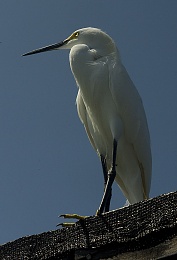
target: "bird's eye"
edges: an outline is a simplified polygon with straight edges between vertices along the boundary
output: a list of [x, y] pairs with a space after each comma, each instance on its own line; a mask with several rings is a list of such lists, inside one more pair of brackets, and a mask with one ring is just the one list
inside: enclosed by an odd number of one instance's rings
[[79, 33], [80, 32], [77, 32], [73, 35], [76, 37], [78, 37]]

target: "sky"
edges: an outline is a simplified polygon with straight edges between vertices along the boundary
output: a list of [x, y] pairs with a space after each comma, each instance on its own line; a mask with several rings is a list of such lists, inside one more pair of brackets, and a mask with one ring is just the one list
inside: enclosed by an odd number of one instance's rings
[[[147, 116], [151, 139], [153, 166], [150, 198], [166, 193], [177, 190], [177, 46], [177, 0], [171, 0], [120, 0], [98, 1], [92, 0], [87, 1], [79, 0], [72, 1], [66, 0], [60, 1], [56, 0], [46, 1], [26, 0], [0, 1], [0, 129], [0, 244], [17, 239], [24, 236], [40, 233], [56, 229], [56, 224], [63, 221], [57, 216], [66, 213], [77, 213], [83, 215], [94, 215], [99, 206], [103, 193], [103, 177], [99, 159], [89, 142], [83, 127], [78, 117], [75, 103], [77, 88], [69, 66], [68, 50], [55, 51], [26, 57], [20, 56], [24, 53], [40, 47], [58, 42], [66, 38], [77, 29], [90, 26], [99, 28], [108, 33], [114, 40], [120, 50], [122, 61], [142, 98]], [[114, 183], [111, 210], [122, 207], [125, 203], [125, 199], [118, 187]]]

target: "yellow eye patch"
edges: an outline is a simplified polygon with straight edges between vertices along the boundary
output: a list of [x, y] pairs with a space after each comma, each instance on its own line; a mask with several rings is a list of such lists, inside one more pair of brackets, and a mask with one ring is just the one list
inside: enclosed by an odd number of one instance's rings
[[73, 34], [66, 39], [67, 40], [69, 41], [77, 38], [79, 34], [79, 32], [74, 32]]

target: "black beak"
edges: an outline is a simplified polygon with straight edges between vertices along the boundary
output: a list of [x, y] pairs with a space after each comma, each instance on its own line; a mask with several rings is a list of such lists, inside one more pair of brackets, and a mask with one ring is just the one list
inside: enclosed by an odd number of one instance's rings
[[40, 48], [24, 54], [21, 56], [26, 56], [38, 53], [49, 51], [57, 49], [64, 45], [68, 42], [68, 40], [64, 40], [64, 41], [54, 44], [44, 47]]

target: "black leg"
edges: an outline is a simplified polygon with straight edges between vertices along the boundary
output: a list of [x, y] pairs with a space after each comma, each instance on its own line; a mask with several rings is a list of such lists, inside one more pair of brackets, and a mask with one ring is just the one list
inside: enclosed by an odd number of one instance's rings
[[[108, 178], [108, 173], [106, 161], [105, 157], [101, 155], [101, 157], [100, 155], [102, 167], [104, 178], [104, 192], [105, 190]], [[108, 196], [104, 210], [104, 212], [109, 212], [111, 198], [112, 196], [112, 187]]]
[[107, 168], [106, 161], [105, 157], [101, 155], [101, 157], [100, 155], [102, 167], [104, 178], [104, 189], [107, 183], [108, 176], [108, 172]]
[[106, 203], [104, 212], [109, 212], [111, 199], [112, 197], [112, 188], [111, 186], [109, 193]]
[[[97, 216], [99, 214], [102, 214], [106, 208], [107, 207], [108, 207], [107, 203], [108, 199], [111, 195], [112, 184], [113, 184], [116, 174], [116, 163], [117, 147], [117, 142], [114, 138], [113, 144], [113, 148], [112, 161], [112, 165], [110, 170], [107, 175], [107, 181], [105, 189], [101, 203], [99, 208], [97, 212]], [[104, 170], [103, 171], [104, 173]]]

